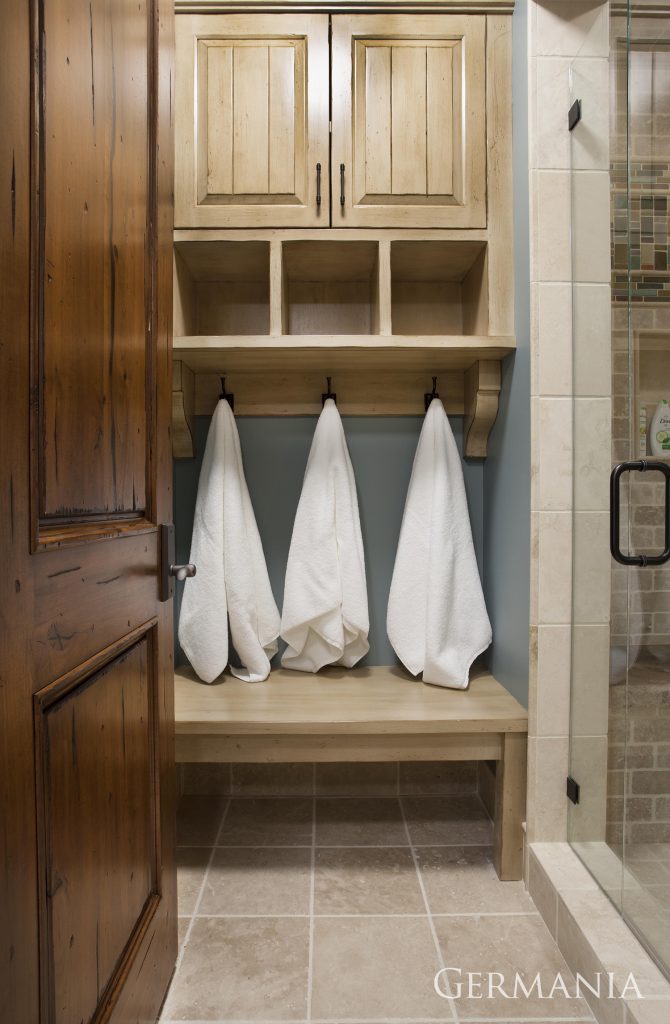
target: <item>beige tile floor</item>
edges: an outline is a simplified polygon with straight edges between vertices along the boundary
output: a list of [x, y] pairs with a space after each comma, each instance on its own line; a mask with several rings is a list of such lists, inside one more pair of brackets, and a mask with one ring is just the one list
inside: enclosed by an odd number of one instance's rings
[[570, 986], [571, 975], [522, 883], [500, 883], [491, 862], [492, 825], [477, 795], [361, 798], [307, 797], [224, 798], [213, 796], [183, 796], [179, 813], [179, 958], [161, 1021], [254, 1024], [285, 1021], [322, 1024], [427, 1024], [431, 1022], [508, 1022], [592, 1021], [587, 1004], [558, 995], [551, 1001], [531, 999], [443, 999], [436, 994], [433, 983], [436, 972], [445, 965], [475, 972], [520, 972], [529, 983], [537, 971], [546, 984], [560, 971]]

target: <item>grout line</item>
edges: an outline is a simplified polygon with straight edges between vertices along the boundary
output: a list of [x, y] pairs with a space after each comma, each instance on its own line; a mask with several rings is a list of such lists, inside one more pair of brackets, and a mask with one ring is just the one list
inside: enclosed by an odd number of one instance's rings
[[[436, 951], [438, 964], [441, 969], [446, 968], [441, 948], [430, 909], [429, 903], [416, 852], [413, 845], [404, 807], [403, 798], [398, 798], [402, 820], [416, 873], [417, 880], [425, 908], [429, 926]], [[457, 1024], [458, 1017], [453, 997], [449, 996], [446, 1001], [451, 1011], [453, 1021]]]
[[313, 777], [314, 795], [312, 799], [312, 839], [310, 864], [309, 924], [307, 995], [307, 1006], [306, 1013], [307, 1019], [311, 1021], [312, 1008], [313, 965], [314, 953], [314, 918], [315, 882], [316, 834], [316, 763], [313, 764]]
[[195, 920], [199, 917], [198, 913], [205, 889], [210, 869], [214, 859], [217, 849], [217, 843], [223, 831], [225, 821], [230, 805], [230, 798], [226, 803], [222, 813], [221, 819], [211, 851], [196, 900], [189, 924], [186, 931], [176, 962], [172, 982], [173, 984], [181, 964], [193, 927]]
[[[390, 843], [386, 844], [348, 844], [321, 843], [316, 844], [318, 849], [380, 849], [384, 850], [393, 849], [407, 849], [409, 844]], [[493, 849], [492, 841], [480, 842], [469, 842], [447, 843], [432, 842], [428, 843], [413, 843], [416, 849], [430, 848], [449, 849], [464, 848]], [[281, 844], [225, 844], [219, 845], [219, 849], [311, 849], [311, 843]], [[195, 845], [181, 844], [177, 849], [198, 849], [209, 848], [209, 844], [201, 844]]]
[[[315, 1018], [310, 1021], [302, 1018], [243, 1019], [237, 1018], [228, 1018], [224, 1020], [212, 1020], [194, 1019], [182, 1020], [166, 1019], [161, 1024], [430, 1024], [444, 1024], [445, 1018], [425, 1018], [382, 1018], [378, 1017], [368, 1018], [358, 1016], [353, 1018]], [[462, 1024], [586, 1024], [593, 1024], [594, 1020], [593, 1016], [565, 1017], [544, 1017], [514, 1017], [478, 1017], [468, 1018]]]
[[[292, 793], [265, 792], [251, 793], [245, 791], [225, 793], [184, 793], [186, 797], [204, 797], [254, 801], [281, 800], [306, 801], [315, 796], [323, 800], [395, 801], [399, 796], [414, 800], [457, 800], [478, 796], [477, 789], [470, 789], [459, 792], [436, 792], [432, 793], [400, 791], [400, 783], [398, 775], [398, 783], [391, 783], [393, 791], [356, 793], [346, 792], [315, 792], [316, 781], [312, 783], [308, 791]], [[316, 776], [316, 763], [314, 769], [314, 780]], [[233, 783], [231, 774], [231, 788]]]
[[379, 918], [402, 919], [422, 919], [427, 917], [440, 918], [473, 918], [478, 919], [484, 917], [541, 917], [539, 911], [512, 912], [474, 912], [466, 912], [452, 913], [358, 913], [296, 913], [292, 914], [282, 913], [216, 913], [196, 914], [190, 915], [199, 919], [301, 919], [306, 920], [310, 918], [327, 920], [332, 919], [375, 919]]

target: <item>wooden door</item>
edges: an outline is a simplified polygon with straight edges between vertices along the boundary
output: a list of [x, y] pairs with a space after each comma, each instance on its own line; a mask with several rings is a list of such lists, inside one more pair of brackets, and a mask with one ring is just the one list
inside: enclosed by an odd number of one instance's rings
[[159, 594], [159, 524], [171, 520], [170, 429], [173, 21], [171, 0], [20, 0], [5, 6], [0, 44], [0, 374], [4, 391], [0, 409], [0, 632], [0, 1017], [13, 1024], [154, 1021], [174, 965], [177, 943], [174, 843], [172, 608]]
[[486, 228], [486, 20], [484, 16], [339, 15], [332, 18], [332, 136], [333, 226]]
[[177, 58], [175, 221], [177, 227], [329, 226], [329, 68], [327, 15], [251, 15], [178, 15], [176, 28]]

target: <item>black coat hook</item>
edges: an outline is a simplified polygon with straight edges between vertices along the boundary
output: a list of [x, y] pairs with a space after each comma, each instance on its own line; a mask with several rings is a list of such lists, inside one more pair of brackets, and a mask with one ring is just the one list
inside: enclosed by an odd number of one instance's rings
[[322, 406], [325, 405], [326, 400], [331, 399], [335, 402], [337, 401], [337, 397], [336, 393], [332, 392], [331, 387], [331, 377], [327, 377], [327, 392], [322, 394]]
[[437, 387], [437, 377], [433, 375], [432, 380], [432, 392], [424, 394], [424, 399], [425, 409], [426, 413], [433, 399], [440, 397], [436, 389]]
[[226, 377], [224, 376], [220, 378], [221, 382], [221, 392], [219, 398], [227, 401], [231, 409], [234, 413], [234, 394], [230, 393], [226, 393], [225, 385], [226, 381]]

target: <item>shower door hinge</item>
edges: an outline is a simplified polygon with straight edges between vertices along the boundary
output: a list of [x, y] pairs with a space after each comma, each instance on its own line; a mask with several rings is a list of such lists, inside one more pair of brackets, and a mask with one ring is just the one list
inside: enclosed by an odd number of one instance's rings
[[574, 805], [579, 804], [580, 798], [580, 786], [572, 777], [568, 776], [566, 789], [568, 797]]
[[570, 132], [574, 129], [581, 119], [581, 101], [577, 98], [570, 108], [568, 115], [568, 126]]

